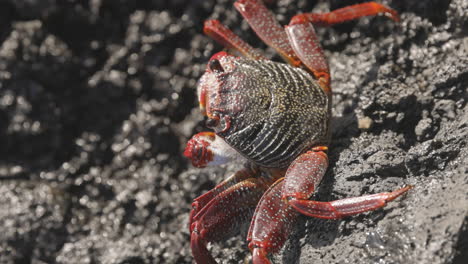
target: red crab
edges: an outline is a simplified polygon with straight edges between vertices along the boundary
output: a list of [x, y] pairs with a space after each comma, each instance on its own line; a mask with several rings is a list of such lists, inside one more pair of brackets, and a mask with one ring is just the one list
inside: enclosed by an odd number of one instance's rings
[[328, 168], [327, 147], [330, 136], [331, 97], [330, 76], [328, 65], [322, 51], [313, 26], [329, 26], [365, 16], [383, 14], [398, 22], [397, 12], [374, 1], [347, 7], [323, 14], [308, 13], [295, 15], [288, 26], [282, 28], [260, 0], [239, 0], [234, 5], [260, 38], [279, 53], [289, 64], [279, 63], [268, 60], [228, 29], [215, 20], [206, 21], [204, 27], [205, 33], [228, 48], [242, 54], [245, 58], [236, 57], [222, 51], [212, 56], [198, 86], [198, 93], [201, 110], [207, 117], [207, 125], [215, 132], [203, 132], [195, 135], [187, 144], [184, 155], [191, 159], [193, 166], [200, 167], [222, 164], [234, 159], [245, 159], [245, 166], [213, 189], [194, 200], [190, 217], [191, 249], [197, 263], [217, 263], [206, 248], [207, 243], [224, 239], [238, 229], [239, 225], [251, 219], [248, 235], [249, 247], [252, 252], [254, 264], [270, 263], [268, 255], [281, 249], [294, 225], [295, 220], [299, 214], [326, 219], [335, 219], [377, 209], [409, 190], [412, 186], [407, 186], [392, 192], [375, 194], [327, 202], [309, 200]]

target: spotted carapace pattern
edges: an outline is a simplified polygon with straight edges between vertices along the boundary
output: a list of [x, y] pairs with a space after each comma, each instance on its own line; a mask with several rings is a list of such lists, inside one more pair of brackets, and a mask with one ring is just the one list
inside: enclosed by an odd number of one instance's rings
[[217, 133], [227, 143], [249, 159], [262, 166], [267, 167], [282, 168], [286, 167], [300, 154], [312, 146], [327, 143], [328, 119], [329, 104], [327, 95], [312, 76], [304, 70], [287, 64], [263, 60], [236, 59], [232, 70], [218, 73], [216, 78], [220, 79], [219, 85], [210, 87], [207, 93], [208, 102], [215, 115], [219, 116], [221, 120], [230, 119], [230, 128], [223, 132], [224, 123], [213, 127]]

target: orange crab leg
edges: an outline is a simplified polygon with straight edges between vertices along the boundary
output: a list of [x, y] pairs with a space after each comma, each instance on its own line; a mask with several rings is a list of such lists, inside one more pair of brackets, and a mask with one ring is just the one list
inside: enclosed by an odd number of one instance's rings
[[264, 59], [266, 58], [255, 49], [230, 30], [223, 25], [217, 20], [207, 20], [204, 24], [204, 33], [222, 45], [227, 48], [236, 50], [246, 57], [256, 60]]
[[317, 26], [330, 26], [352, 20], [362, 17], [366, 16], [370, 16], [379, 14], [383, 14], [389, 17], [396, 22], [400, 21], [398, 13], [394, 10], [386, 6], [373, 2], [365, 3], [349, 6], [342, 8], [326, 13], [306, 13], [297, 15], [292, 18], [290, 24], [298, 24], [306, 22], [310, 22]]
[[196, 263], [202, 264], [215, 264], [216, 262], [209, 252], [205, 245], [209, 242], [218, 241], [227, 237], [237, 230], [239, 225], [249, 220], [256, 205], [262, 194], [268, 186], [263, 182], [258, 179], [250, 178], [234, 185], [222, 192], [211, 200], [197, 215], [191, 233], [191, 245], [192, 253], [195, 259]]
[[256, 33], [260, 39], [273, 48], [287, 61], [292, 65], [297, 66], [301, 65], [301, 62], [294, 52], [288, 41], [288, 38], [284, 29], [277, 21], [274, 16], [265, 6], [260, 0], [239, 0], [234, 3], [235, 7], [240, 13]]

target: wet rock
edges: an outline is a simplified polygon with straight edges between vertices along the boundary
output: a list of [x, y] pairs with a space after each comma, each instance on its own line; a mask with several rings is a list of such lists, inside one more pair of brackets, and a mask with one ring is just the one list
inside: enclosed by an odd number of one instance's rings
[[64, 224], [68, 220], [69, 200], [69, 196], [67, 192], [55, 186], [35, 181], [17, 181], [3, 180], [0, 189], [1, 196], [3, 201], [0, 206], [0, 222], [2, 226], [2, 234], [0, 237], [0, 247], [2, 251], [0, 258], [0, 263], [21, 263], [38, 261], [47, 262], [55, 262], [54, 256], [60, 249], [66, 240], [67, 234]]

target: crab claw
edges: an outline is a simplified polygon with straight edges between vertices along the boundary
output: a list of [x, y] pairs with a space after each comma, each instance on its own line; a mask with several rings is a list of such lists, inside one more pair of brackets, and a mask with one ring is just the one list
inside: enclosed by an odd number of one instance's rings
[[187, 143], [184, 153], [184, 155], [192, 161], [193, 166], [201, 168], [211, 165], [220, 165], [226, 163], [232, 159], [236, 159], [240, 157], [238, 153], [230, 147], [220, 138], [213, 132], [202, 132], [193, 136]]
[[190, 139], [187, 143], [184, 153], [184, 155], [192, 161], [193, 166], [201, 168], [206, 166], [206, 165], [213, 160], [213, 153], [210, 147], [211, 142], [215, 140], [215, 134], [212, 132], [203, 132], [197, 134]]

